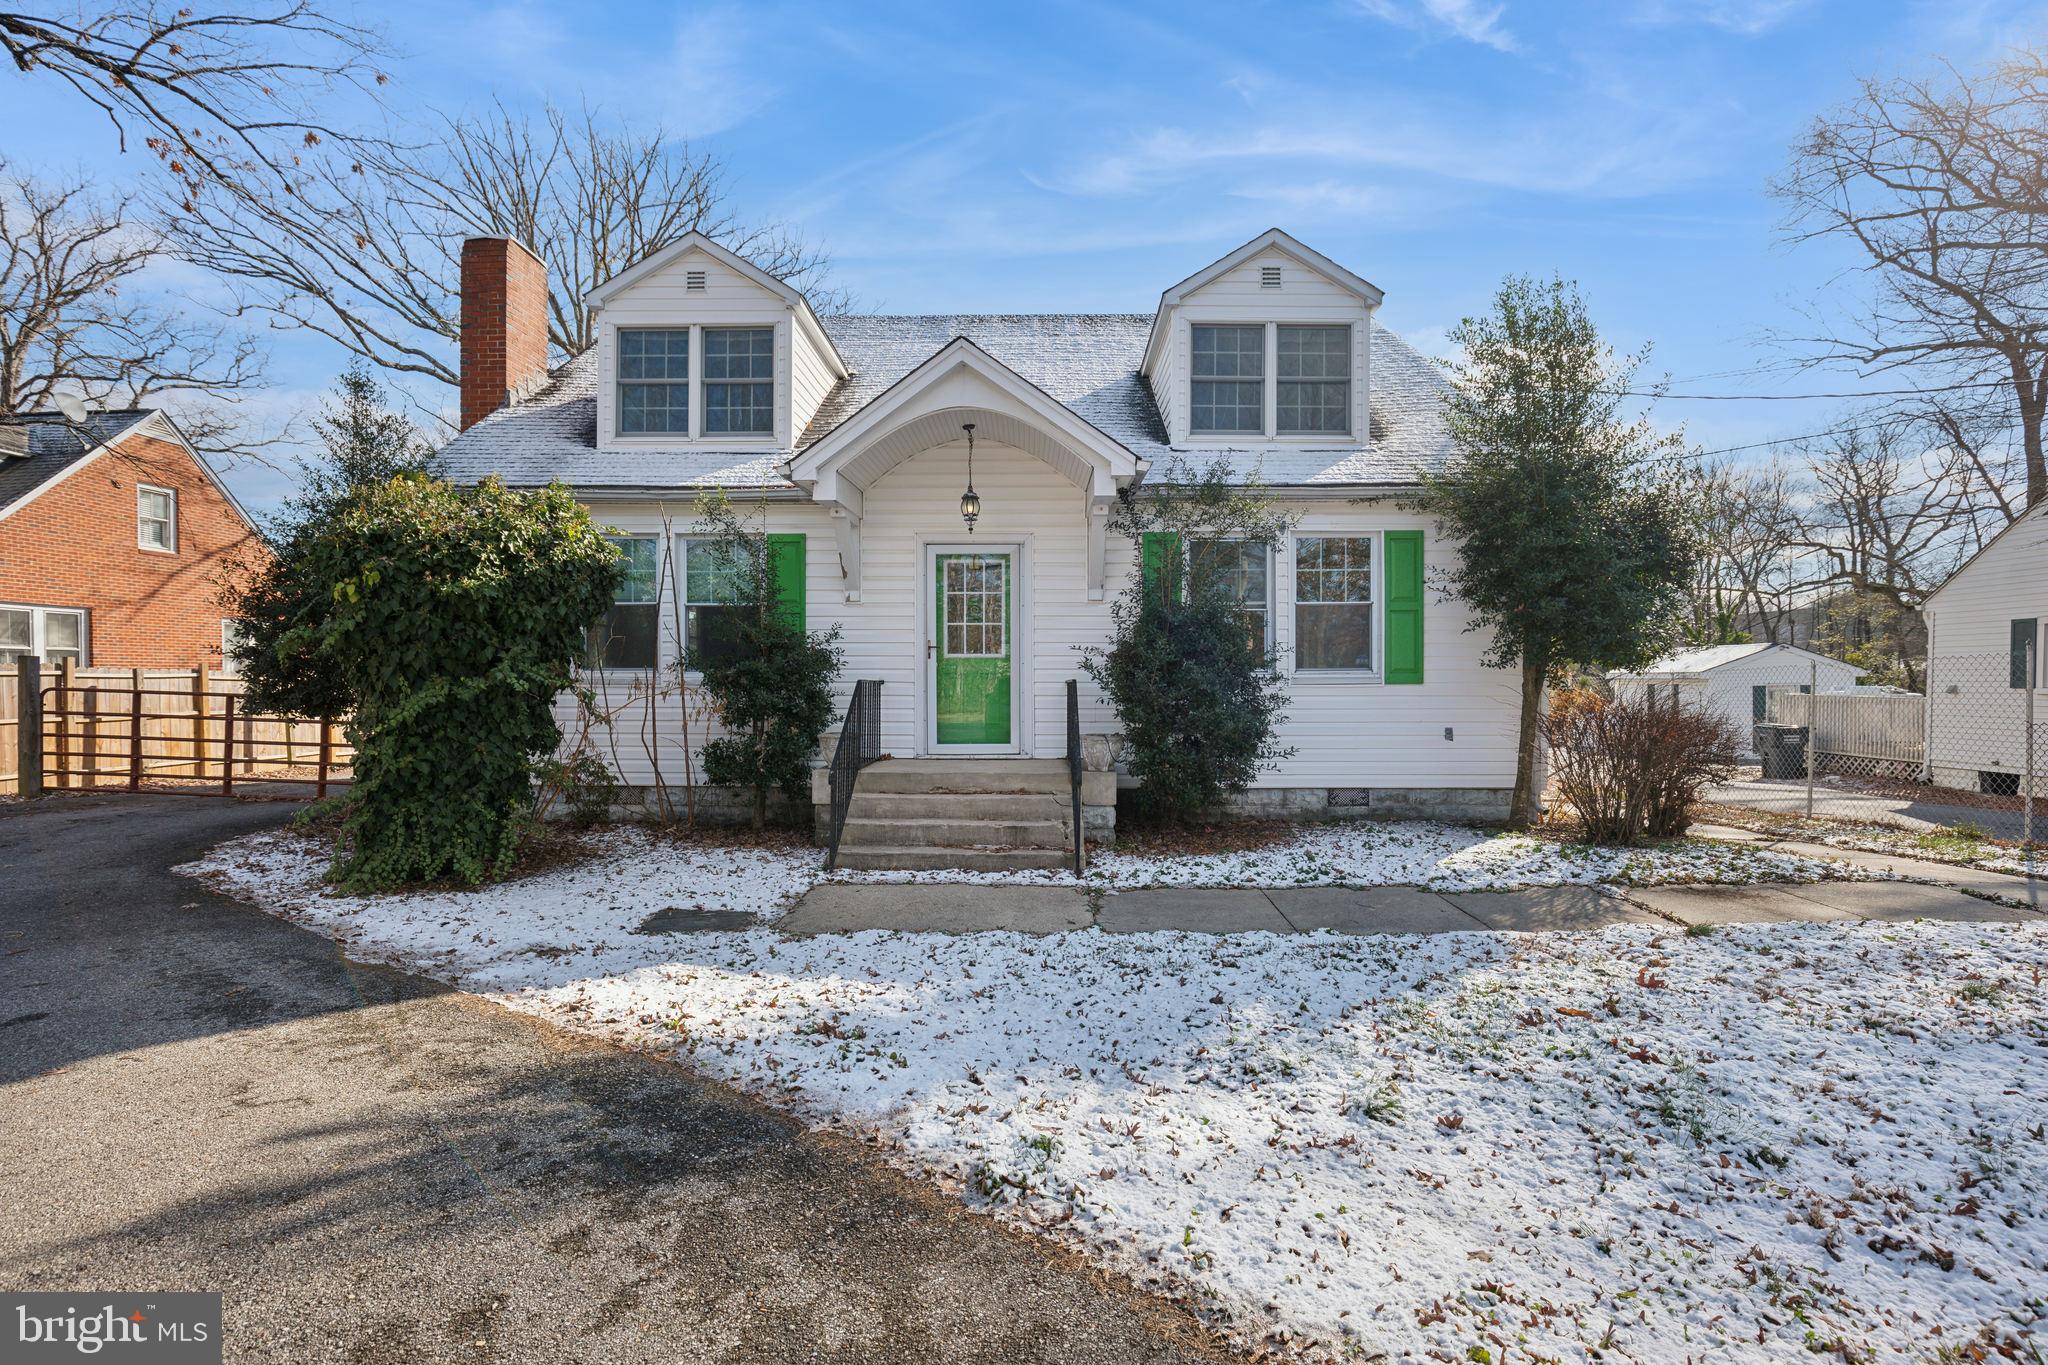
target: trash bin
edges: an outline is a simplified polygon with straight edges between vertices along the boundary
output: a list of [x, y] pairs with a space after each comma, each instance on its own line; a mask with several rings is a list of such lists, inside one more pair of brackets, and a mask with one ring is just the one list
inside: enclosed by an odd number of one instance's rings
[[1806, 774], [1807, 727], [1775, 724], [1761, 724], [1754, 727], [1754, 743], [1761, 760], [1761, 776], [1765, 779], [1802, 779]]

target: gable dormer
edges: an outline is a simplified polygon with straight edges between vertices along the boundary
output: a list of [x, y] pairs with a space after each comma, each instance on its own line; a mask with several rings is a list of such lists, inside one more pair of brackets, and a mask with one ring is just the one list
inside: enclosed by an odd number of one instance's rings
[[600, 449], [671, 448], [787, 450], [849, 368], [800, 292], [700, 233], [692, 233], [591, 290], [585, 299], [597, 330], [597, 443]]
[[1368, 442], [1371, 323], [1383, 291], [1276, 228], [1268, 231], [1163, 292], [1148, 342], [1144, 368], [1173, 445], [1201, 448], [1275, 446], [1362, 447]]

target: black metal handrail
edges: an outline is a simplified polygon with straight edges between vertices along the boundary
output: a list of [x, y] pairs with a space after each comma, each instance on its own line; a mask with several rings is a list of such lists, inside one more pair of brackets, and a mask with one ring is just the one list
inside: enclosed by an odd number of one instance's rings
[[832, 756], [828, 772], [830, 792], [830, 818], [825, 870], [835, 868], [842, 834], [860, 770], [880, 758], [880, 727], [879, 704], [882, 679], [861, 679], [856, 682]]
[[1085, 873], [1085, 835], [1082, 810], [1082, 791], [1084, 767], [1078, 705], [1077, 680], [1070, 678], [1066, 682], [1067, 755], [1070, 778], [1074, 865], [1075, 876], [1079, 877]]

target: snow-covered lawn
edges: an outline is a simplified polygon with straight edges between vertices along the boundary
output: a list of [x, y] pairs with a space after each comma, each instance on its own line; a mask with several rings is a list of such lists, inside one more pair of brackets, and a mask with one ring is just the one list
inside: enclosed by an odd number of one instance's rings
[[[1886, 825], [1823, 819], [1808, 820], [1795, 816], [1728, 808], [1709, 809], [1707, 816], [1781, 839], [1805, 841], [1845, 849], [1888, 854], [2020, 875], [2048, 878], [2048, 854], [2029, 852], [2016, 842], [1998, 842], [1964, 828], [1935, 831], [1914, 831]], [[2048, 807], [2044, 807], [2041, 830], [2048, 836]]]
[[786, 941], [771, 930], [662, 936], [633, 933], [654, 892], [709, 909], [760, 902], [763, 874], [699, 849], [687, 870], [574, 869], [574, 889], [532, 894], [544, 879], [482, 892], [359, 898], [323, 894], [321, 851], [294, 835], [264, 835], [229, 843], [186, 871], [345, 942], [353, 957], [388, 960], [592, 1034], [681, 1059], [816, 1122], [871, 1136], [888, 1158], [1208, 1311], [1252, 1344], [1280, 1341], [1301, 1357], [1777, 1361], [1838, 1349], [1854, 1360], [1980, 1359], [1976, 1345], [2034, 1360], [2048, 1291], [2047, 926], [1771, 924], [1693, 936], [1636, 925], [1580, 934], [1391, 936], [858, 935]]

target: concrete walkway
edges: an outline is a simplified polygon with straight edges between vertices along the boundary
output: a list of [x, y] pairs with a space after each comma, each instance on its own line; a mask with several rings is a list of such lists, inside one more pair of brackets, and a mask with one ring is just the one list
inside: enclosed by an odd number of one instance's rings
[[[1679, 886], [1651, 888], [1570, 886], [1499, 892], [1438, 893], [1410, 886], [1261, 889], [1153, 889], [1100, 896], [1097, 910], [1083, 889], [958, 884], [825, 884], [812, 889], [776, 926], [791, 935], [885, 931], [963, 933], [999, 930], [1040, 935], [1097, 927], [1107, 932], [1298, 933], [1327, 930], [1345, 933], [1529, 932], [1599, 928], [1618, 923], [1674, 923], [1688, 927], [1761, 922], [1930, 919], [2025, 921], [2041, 918], [2042, 882], [1886, 855], [1854, 855], [1815, 846], [1790, 851], [1821, 853], [1908, 876], [1944, 876], [1947, 886], [1904, 881]], [[2032, 899], [2032, 910], [1983, 898], [1995, 894], [2003, 900]]]

